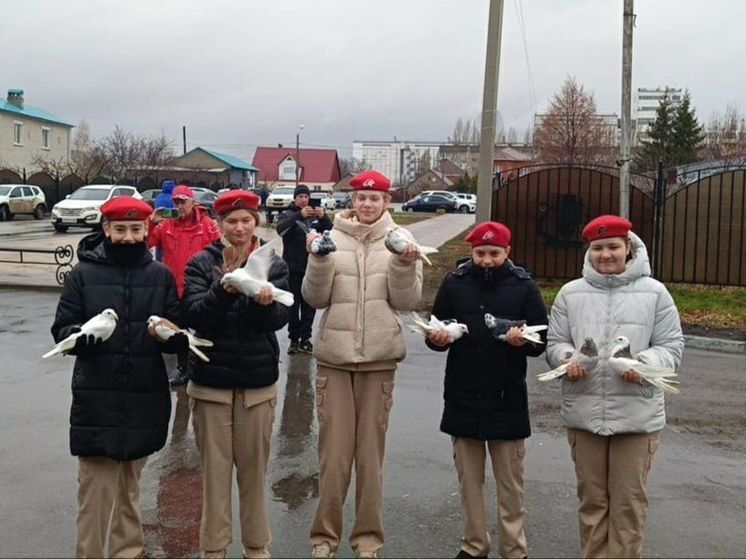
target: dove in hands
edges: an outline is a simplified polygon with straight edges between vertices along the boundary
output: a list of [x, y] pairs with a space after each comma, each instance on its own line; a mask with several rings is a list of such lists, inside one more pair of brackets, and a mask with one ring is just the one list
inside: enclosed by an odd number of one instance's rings
[[272, 257], [276, 249], [282, 246], [282, 237], [277, 237], [251, 253], [243, 267], [238, 268], [223, 275], [220, 281], [222, 286], [229, 285], [246, 296], [253, 297], [259, 295], [263, 288], [270, 288], [274, 300], [289, 307], [293, 306], [294, 298], [293, 293], [277, 288], [268, 281], [269, 271]]
[[178, 333], [182, 333], [186, 335], [188, 340], [190, 350], [202, 360], [206, 362], [210, 361], [209, 357], [200, 350], [199, 347], [213, 347], [213, 342], [206, 339], [196, 337], [191, 331], [182, 329], [166, 319], [160, 317], [156, 315], [151, 315], [147, 322], [149, 331], [159, 340], [165, 342], [174, 335]]
[[629, 339], [624, 336], [619, 336], [613, 340], [609, 354], [609, 365], [612, 371], [622, 375], [629, 371], [634, 372], [645, 381], [667, 392], [676, 394], [680, 392], [678, 380], [673, 380], [677, 375], [674, 369], [649, 365], [642, 362], [632, 356]]
[[567, 356], [564, 363], [552, 370], [537, 375], [537, 380], [541, 382], [547, 382], [560, 377], [566, 374], [570, 363], [576, 363], [585, 369], [586, 374], [596, 367], [598, 363], [598, 349], [594, 340], [590, 337], [585, 339], [583, 345]]
[[337, 250], [336, 244], [331, 238], [331, 231], [327, 230], [320, 235], [314, 238], [311, 244], [311, 253], [316, 254], [319, 256], [325, 256]]
[[464, 324], [459, 323], [454, 320], [447, 320], [441, 321], [435, 315], [431, 315], [429, 321], [425, 322], [423, 318], [416, 313], [412, 313], [413, 324], [408, 324], [409, 329], [426, 336], [439, 331], [444, 331], [448, 333], [449, 337], [448, 343], [452, 343], [463, 336], [464, 334], [468, 334], [468, 327]]
[[489, 313], [485, 313], [484, 318], [485, 324], [495, 338], [501, 341], [507, 341], [507, 333], [510, 328], [515, 327], [519, 328], [522, 336], [526, 341], [538, 344], [543, 344], [539, 332], [547, 329], [548, 325], [537, 325], [529, 326], [523, 321], [510, 320], [496, 317]]
[[109, 339], [115, 330], [118, 319], [117, 313], [112, 308], [108, 308], [90, 319], [81, 326], [79, 331], [70, 335], [58, 343], [49, 351], [42, 356], [43, 360], [58, 354], [65, 354], [75, 347], [78, 338], [82, 336], [88, 336], [92, 335], [98, 342], [103, 342]]
[[432, 265], [431, 261], [427, 258], [426, 254], [431, 254], [439, 252], [436, 248], [425, 246], [421, 246], [414, 241], [409, 239], [392, 227], [388, 231], [385, 238], [384, 243], [387, 249], [391, 252], [398, 255], [404, 254], [410, 244], [414, 245], [419, 253], [419, 258], [429, 265]]

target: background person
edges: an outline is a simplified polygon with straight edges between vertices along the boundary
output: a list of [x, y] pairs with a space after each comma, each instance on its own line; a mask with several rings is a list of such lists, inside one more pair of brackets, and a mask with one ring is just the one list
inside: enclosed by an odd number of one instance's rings
[[[422, 287], [422, 269], [416, 245], [410, 244], [402, 255], [394, 255], [385, 248], [384, 240], [388, 229], [394, 227], [411, 238], [411, 234], [395, 225], [388, 211], [390, 180], [376, 171], [365, 171], [349, 181], [353, 189], [353, 209], [337, 213], [331, 235], [338, 249], [327, 256], [310, 255], [302, 289], [304, 298], [316, 309], [326, 308], [315, 341], [314, 355], [317, 359], [316, 398], [319, 427], [319, 501], [310, 536], [314, 557], [330, 557], [336, 550], [342, 538], [344, 504], [354, 462], [356, 475], [356, 517], [349, 542], [358, 557], [375, 557], [384, 544], [382, 499], [383, 463], [388, 418], [393, 402], [395, 365], [406, 356], [405, 340], [395, 311], [412, 311], [420, 300]], [[315, 235], [308, 236], [309, 246]]]
[[[196, 444], [200, 458], [203, 484], [203, 504], [200, 533], [200, 544], [204, 557], [225, 557], [227, 547], [232, 542], [231, 501], [233, 469], [237, 472], [241, 534], [244, 558], [269, 557], [271, 535], [267, 515], [266, 492], [266, 475], [276, 403], [279, 348], [275, 332], [287, 323], [287, 307], [274, 301], [271, 288], [266, 288], [250, 299], [229, 286], [220, 285], [221, 273], [242, 266], [248, 257], [262, 243], [254, 233], [259, 223], [259, 197], [245, 190], [232, 190], [219, 195], [214, 204], [222, 237], [192, 258], [187, 267], [183, 302], [186, 324], [196, 329], [197, 335], [212, 340], [215, 346], [208, 350], [210, 361], [192, 360], [187, 393], [190, 397]], [[268, 280], [280, 289], [287, 289], [287, 265], [278, 257], [273, 257]]]
[[296, 222], [301, 222], [320, 233], [332, 228], [332, 223], [321, 206], [315, 207], [309, 206], [310, 192], [306, 185], [299, 185], [294, 192], [294, 202], [278, 217], [277, 232], [283, 237], [283, 258], [288, 265], [290, 276], [290, 289], [296, 300], [291, 308], [288, 329], [288, 335], [290, 342], [287, 353], [292, 354], [300, 351], [311, 354], [313, 349], [311, 338], [315, 309], [303, 298], [301, 290], [303, 278], [305, 274], [308, 260], [308, 252], [306, 248], [306, 233]]
[[646, 246], [631, 230], [632, 224], [619, 216], [603, 215], [589, 222], [581, 232], [589, 245], [585, 255], [582, 277], [566, 284], [560, 289], [552, 306], [548, 332], [547, 359], [553, 368], [566, 361], [588, 336], [594, 339], [600, 351], [599, 365], [590, 371], [571, 361], [561, 382], [562, 402], [561, 413], [566, 426], [577, 478], [578, 511], [582, 557], [641, 557], [648, 504], [647, 479], [665, 422], [664, 395], [661, 389], [648, 384], [632, 370], [620, 375], [611, 371], [605, 362], [611, 342], [621, 334], [629, 339], [631, 352], [639, 360], [654, 366], [677, 368], [681, 360], [684, 344], [678, 311], [666, 287], [652, 277]]

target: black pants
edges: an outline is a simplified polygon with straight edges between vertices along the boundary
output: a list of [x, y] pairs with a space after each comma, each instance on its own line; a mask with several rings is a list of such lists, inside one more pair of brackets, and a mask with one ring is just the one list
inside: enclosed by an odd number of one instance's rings
[[311, 339], [312, 331], [312, 326], [316, 311], [302, 297], [301, 289], [304, 273], [292, 272], [289, 275], [289, 282], [290, 290], [294, 296], [294, 303], [290, 310], [290, 315], [288, 329], [289, 338], [291, 342], [295, 341]]

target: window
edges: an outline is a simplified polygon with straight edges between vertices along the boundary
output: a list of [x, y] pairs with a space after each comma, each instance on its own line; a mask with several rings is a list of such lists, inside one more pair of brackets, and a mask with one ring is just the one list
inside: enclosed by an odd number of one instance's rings
[[295, 180], [296, 176], [296, 164], [294, 160], [290, 159], [287, 159], [281, 163], [280, 168], [280, 180]]
[[50, 128], [42, 127], [42, 149], [50, 149], [50, 136], [51, 132]]
[[22, 140], [22, 123], [18, 122], [14, 122], [14, 134], [13, 138], [14, 144], [19, 146], [23, 145]]
[[20, 187], [16, 187], [11, 191], [10, 196], [12, 198], [21, 198], [22, 196], [22, 188]]
[[23, 193], [24, 197], [30, 197], [34, 196], [34, 193], [30, 187], [23, 187]]

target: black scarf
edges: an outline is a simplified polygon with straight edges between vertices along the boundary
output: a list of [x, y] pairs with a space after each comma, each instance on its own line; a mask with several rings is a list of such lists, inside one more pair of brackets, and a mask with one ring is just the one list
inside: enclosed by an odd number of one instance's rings
[[132, 266], [142, 261], [148, 250], [146, 243], [142, 242], [131, 244], [116, 244], [112, 243], [110, 238], [107, 237], [104, 242], [104, 248], [108, 259], [114, 264], [124, 266]]

